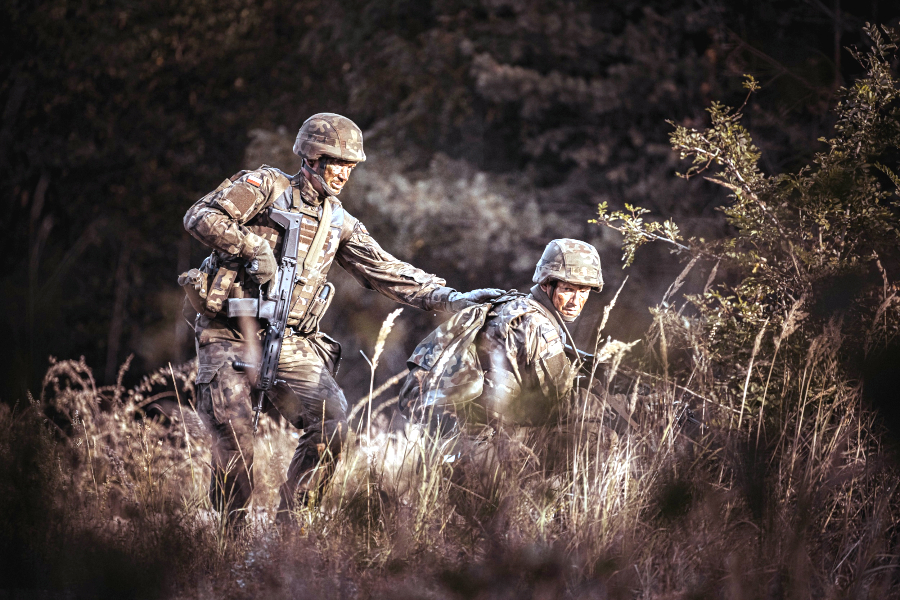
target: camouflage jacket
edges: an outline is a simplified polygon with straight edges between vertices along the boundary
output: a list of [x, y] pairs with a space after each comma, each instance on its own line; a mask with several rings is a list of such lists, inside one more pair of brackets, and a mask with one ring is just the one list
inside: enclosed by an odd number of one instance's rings
[[[253, 233], [267, 240], [277, 256], [281, 256], [282, 230], [269, 219], [267, 210], [270, 206], [295, 212], [313, 211], [321, 217], [323, 200], [301, 173], [290, 178], [277, 169], [263, 165], [258, 169], [240, 174], [221, 194], [206, 196], [192, 206], [184, 217], [184, 228], [198, 240], [213, 249], [213, 262], [233, 264], [237, 272], [236, 280], [227, 292], [230, 297], [258, 297], [259, 290], [246, 273], [237, 255], [247, 233]], [[375, 290], [398, 302], [429, 311], [449, 292], [444, 280], [397, 259], [382, 249], [370, 235], [363, 224], [347, 212], [335, 197], [326, 199], [332, 203], [330, 230], [323, 250], [318, 259], [319, 278], [305, 285], [318, 287], [324, 283], [331, 265], [335, 260], [364, 287]], [[277, 193], [278, 178], [288, 178], [291, 194]], [[292, 311], [287, 325], [296, 326], [302, 307]], [[298, 284], [294, 294], [295, 301], [302, 286]], [[285, 189], [287, 182], [281, 179], [281, 187]]]
[[572, 384], [572, 375], [569, 361], [564, 353], [565, 331], [531, 290], [532, 294], [500, 305], [498, 310], [489, 314], [485, 325], [476, 338], [475, 343], [482, 368], [485, 372], [500, 371], [512, 374], [522, 394], [538, 393], [546, 398], [558, 399], [568, 392]]

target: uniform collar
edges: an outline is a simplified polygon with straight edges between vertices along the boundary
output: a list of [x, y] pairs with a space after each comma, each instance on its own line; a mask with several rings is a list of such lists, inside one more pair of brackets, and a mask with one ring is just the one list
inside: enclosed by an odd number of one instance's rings
[[304, 203], [317, 207], [322, 205], [325, 196], [320, 196], [311, 183], [303, 174], [302, 170], [294, 175], [291, 182], [292, 186], [297, 189]]
[[[568, 327], [562, 319], [560, 314], [553, 304], [551, 299], [539, 285], [535, 284], [530, 290], [531, 295], [534, 300], [538, 302], [548, 315], [552, 316], [557, 329], [562, 339], [564, 344], [567, 343], [567, 333]], [[568, 325], [574, 324], [574, 320], [573, 322]]]

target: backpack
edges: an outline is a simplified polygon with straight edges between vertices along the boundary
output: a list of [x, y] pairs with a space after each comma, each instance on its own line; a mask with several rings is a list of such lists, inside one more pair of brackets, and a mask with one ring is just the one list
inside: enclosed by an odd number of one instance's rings
[[516, 293], [506, 295], [491, 302], [470, 307], [457, 313], [433, 331], [417, 346], [407, 362], [410, 371], [399, 395], [399, 408], [408, 416], [413, 412], [423, 412], [433, 407], [454, 407], [461, 409], [468, 403], [480, 396], [483, 392], [484, 376], [474, 342], [491, 312], [500, 305], [525, 295]]

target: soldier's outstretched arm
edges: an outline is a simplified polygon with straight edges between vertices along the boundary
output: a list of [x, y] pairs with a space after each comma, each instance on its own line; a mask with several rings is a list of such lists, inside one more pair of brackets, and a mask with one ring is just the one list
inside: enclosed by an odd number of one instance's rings
[[337, 262], [364, 287], [374, 290], [398, 302], [426, 310], [434, 310], [442, 312], [456, 312], [474, 304], [484, 302], [504, 294], [503, 290], [484, 289], [463, 294], [446, 286], [445, 280], [415, 267], [394, 257], [383, 249], [372, 237], [361, 222], [347, 214], [342, 233], [340, 246], [337, 255]]

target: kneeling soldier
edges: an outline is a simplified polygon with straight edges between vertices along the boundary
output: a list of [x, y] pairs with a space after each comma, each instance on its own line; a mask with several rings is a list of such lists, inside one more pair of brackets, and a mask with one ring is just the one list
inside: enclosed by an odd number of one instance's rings
[[455, 432], [458, 420], [474, 423], [486, 423], [496, 428], [503, 423], [515, 425], [536, 425], [553, 419], [558, 412], [561, 400], [571, 391], [574, 375], [572, 366], [565, 352], [565, 344], [573, 344], [568, 328], [579, 316], [591, 291], [600, 291], [603, 286], [600, 258], [596, 249], [588, 243], [572, 239], [559, 239], [549, 242], [536, 268], [530, 295], [513, 293], [458, 313], [427, 337], [416, 349], [408, 362], [411, 370], [400, 393], [400, 409], [414, 422], [430, 424], [433, 434], [443, 437]]

